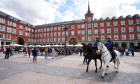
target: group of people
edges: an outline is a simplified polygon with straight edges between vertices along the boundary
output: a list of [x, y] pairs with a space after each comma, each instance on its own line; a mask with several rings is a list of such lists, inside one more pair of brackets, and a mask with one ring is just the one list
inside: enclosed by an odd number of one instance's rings
[[[111, 62], [113, 59], [114, 61], [117, 55], [114, 50], [113, 45], [113, 41], [112, 43], [111, 38], [108, 37], [105, 45], [106, 45], [107, 48], [110, 52], [112, 57]], [[96, 37], [96, 40], [93, 45], [94, 45], [94, 46], [97, 50], [98, 48], [97, 45], [98, 47], [98, 42], [100, 42], [99, 37]], [[115, 49], [117, 50], [122, 54], [120, 55], [124, 55], [125, 49], [121, 48], [122, 49]], [[134, 49], [131, 49], [132, 56], [134, 56]], [[127, 54], [126, 53], [126, 55], [127, 55]]]

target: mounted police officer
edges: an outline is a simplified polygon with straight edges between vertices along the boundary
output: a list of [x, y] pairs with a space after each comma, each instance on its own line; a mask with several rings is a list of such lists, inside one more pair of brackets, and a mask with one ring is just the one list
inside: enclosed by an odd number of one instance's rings
[[96, 37], [96, 40], [93, 45], [94, 45], [95, 48], [98, 49], [97, 46], [98, 46], [98, 42], [100, 42], [99, 37]]
[[112, 56], [111, 62], [113, 60], [115, 60], [116, 56], [117, 56], [113, 48], [113, 41], [112, 43], [111, 38], [108, 37], [107, 40], [106, 45], [107, 49], [111, 52]]

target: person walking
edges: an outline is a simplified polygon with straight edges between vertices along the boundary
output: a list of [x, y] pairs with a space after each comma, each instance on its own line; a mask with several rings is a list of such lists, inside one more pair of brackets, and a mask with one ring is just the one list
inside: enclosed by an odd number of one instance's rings
[[82, 56], [83, 49], [81, 47], [80, 50], [80, 56]]
[[48, 55], [48, 49], [46, 47], [45, 52], [45, 59], [47, 59]]
[[31, 49], [32, 48], [28, 48], [28, 53], [30, 59]]
[[11, 51], [9, 47], [6, 48], [5, 58], [3, 59], [9, 59], [9, 55]]
[[55, 49], [53, 47], [52, 52], [52, 56], [54, 60], [55, 54]]
[[37, 49], [35, 47], [33, 51], [32, 50], [33, 58], [33, 64], [35, 60], [35, 63], [37, 63], [37, 57], [38, 53], [37, 55]]
[[134, 55], [134, 48], [131, 48], [131, 51], [133, 57]]

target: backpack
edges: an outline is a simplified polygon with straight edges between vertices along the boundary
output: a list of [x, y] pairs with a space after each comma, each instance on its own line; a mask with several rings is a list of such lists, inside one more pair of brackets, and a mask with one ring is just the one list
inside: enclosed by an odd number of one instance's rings
[[48, 52], [48, 49], [45, 49], [45, 52]]

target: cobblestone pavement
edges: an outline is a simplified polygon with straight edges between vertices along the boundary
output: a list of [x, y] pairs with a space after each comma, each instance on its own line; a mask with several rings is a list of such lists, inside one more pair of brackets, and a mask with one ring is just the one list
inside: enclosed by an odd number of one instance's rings
[[[56, 59], [52, 59], [52, 57], [47, 57], [49, 58], [45, 60], [45, 57], [43, 56], [38, 56], [38, 62], [36, 63], [32, 63], [32, 55], [30, 59], [28, 56], [23, 56], [22, 54], [13, 56], [10, 56], [9, 60], [5, 59], [3, 61], [4, 55], [0, 55], [0, 84], [140, 84], [140, 53], [135, 53], [135, 55], [134, 57], [130, 56], [125, 56], [121, 58], [120, 59], [121, 64], [120, 65], [119, 73], [116, 73], [114, 68], [113, 67], [113, 63], [110, 63], [110, 66], [108, 70], [108, 74], [106, 75], [104, 79], [101, 79], [102, 69], [95, 73], [95, 64], [92, 60], [89, 66], [89, 72], [86, 72], [86, 64], [84, 64], [82, 63], [83, 59], [83, 56], [76, 55], [64, 56], [58, 56], [54, 58]], [[100, 66], [100, 62], [98, 59], [98, 69]]]

